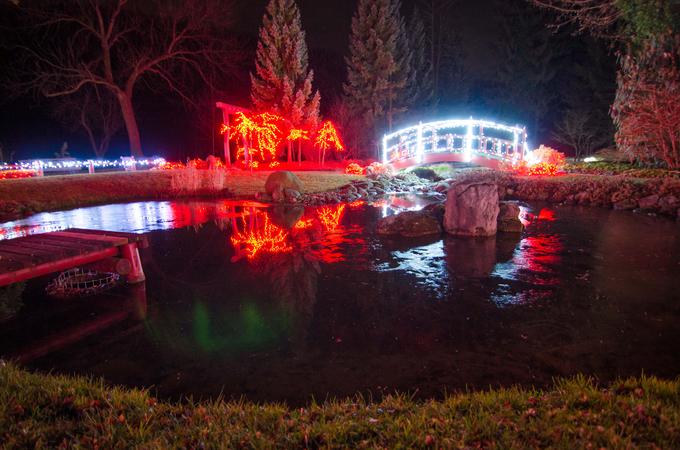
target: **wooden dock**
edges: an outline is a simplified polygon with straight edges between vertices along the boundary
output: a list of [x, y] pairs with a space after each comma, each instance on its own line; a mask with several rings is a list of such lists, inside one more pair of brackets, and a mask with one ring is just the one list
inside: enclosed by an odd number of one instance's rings
[[39, 234], [8, 240], [0, 240], [0, 287], [77, 267], [103, 265], [129, 268], [125, 272], [128, 283], [137, 283], [145, 280], [144, 274], [139, 256], [138, 248], [144, 248], [148, 245], [145, 235], [96, 230], [70, 229], [69, 230]]

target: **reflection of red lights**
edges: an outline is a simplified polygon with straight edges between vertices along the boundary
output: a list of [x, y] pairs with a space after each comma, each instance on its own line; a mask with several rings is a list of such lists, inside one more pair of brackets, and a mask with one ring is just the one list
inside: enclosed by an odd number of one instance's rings
[[356, 201], [349, 203], [348, 206], [353, 209], [353, 208], [357, 208], [365, 205], [367, 203], [363, 200], [356, 200]]
[[294, 226], [295, 229], [305, 229], [310, 228], [313, 224], [313, 219], [300, 219]]
[[237, 253], [243, 253], [249, 259], [255, 258], [259, 252], [268, 253], [283, 253], [291, 251], [292, 247], [287, 241], [288, 233], [277, 226], [271, 223], [267, 213], [262, 211], [256, 211], [248, 217], [248, 224], [245, 218], [242, 221], [244, 228], [243, 233], [235, 229], [230, 239]]
[[542, 208], [544, 209], [541, 209], [538, 215], [538, 220], [553, 221], [555, 220], [555, 216], [553, 210], [546, 208]]
[[[520, 244], [520, 249], [515, 255], [513, 262], [518, 268], [532, 272], [545, 274], [554, 272], [554, 265], [560, 261], [560, 253], [563, 247], [558, 235], [541, 235], [523, 238]], [[533, 280], [537, 284], [555, 284], [560, 281], [556, 278], [552, 278], [541, 280]]]
[[322, 224], [324, 228], [327, 232], [333, 231], [337, 228], [342, 217], [344, 213], [345, 208], [345, 204], [339, 204], [333, 207], [322, 207], [317, 210], [318, 217]]

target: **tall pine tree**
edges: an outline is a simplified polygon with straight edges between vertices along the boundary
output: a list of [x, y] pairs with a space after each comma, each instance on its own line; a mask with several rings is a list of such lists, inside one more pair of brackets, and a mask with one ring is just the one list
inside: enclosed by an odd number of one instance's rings
[[[289, 123], [292, 128], [317, 128], [319, 120], [320, 93], [312, 90], [313, 70], [308, 69], [308, 51], [303, 30], [301, 25], [300, 12], [294, 0], [271, 0], [266, 9], [260, 31], [256, 57], [256, 73], [251, 75], [252, 88], [251, 93], [252, 102], [257, 110], [270, 112], [283, 116]], [[288, 162], [292, 162], [292, 142], [288, 144]]]
[[432, 71], [432, 65], [428, 54], [427, 37], [423, 20], [419, 8], [415, 6], [408, 20], [408, 38], [409, 48], [412, 54], [411, 67], [408, 82], [409, 98], [412, 108], [416, 108], [420, 109], [431, 105], [434, 99]]
[[344, 86], [344, 91], [351, 109], [364, 117], [369, 129], [374, 132], [380, 118], [385, 117], [387, 129], [391, 129], [395, 115], [405, 111], [408, 105], [408, 82], [411, 60], [411, 56], [403, 18], [399, 12], [400, 0], [360, 0], [357, 10], [352, 20], [352, 30], [350, 40], [350, 55], [346, 60], [348, 67], [348, 79]]

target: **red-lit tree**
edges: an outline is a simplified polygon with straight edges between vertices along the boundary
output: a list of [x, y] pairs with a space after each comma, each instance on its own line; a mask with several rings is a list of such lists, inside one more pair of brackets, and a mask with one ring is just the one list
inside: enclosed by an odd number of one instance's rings
[[[271, 0], [264, 15], [256, 55], [256, 71], [251, 76], [252, 87], [251, 98], [257, 110], [271, 112], [285, 118], [292, 129], [314, 129], [318, 125], [319, 117], [320, 93], [312, 90], [313, 71], [308, 69], [308, 52], [304, 33], [302, 29], [299, 10], [294, 0]], [[288, 163], [292, 162], [292, 140], [288, 140]]]
[[314, 145], [319, 149], [321, 166], [323, 166], [325, 161], [325, 152], [329, 149], [333, 148], [336, 152], [340, 152], [344, 151], [344, 147], [336, 129], [331, 121], [328, 120], [323, 123], [321, 128], [318, 130]]
[[245, 163], [248, 164], [256, 158], [258, 158], [263, 161], [270, 160], [274, 160], [276, 156], [276, 151], [284, 136], [282, 131], [285, 125], [283, 118], [275, 114], [267, 113], [262, 113], [251, 115], [247, 115], [239, 111], [234, 122], [234, 131], [242, 137], [243, 141], [243, 146], [237, 153], [237, 158], [243, 157]]
[[298, 163], [301, 164], [302, 156], [302, 141], [310, 140], [309, 131], [301, 129], [294, 129], [289, 129], [289, 133], [287, 139], [290, 143], [297, 141], [298, 143]]

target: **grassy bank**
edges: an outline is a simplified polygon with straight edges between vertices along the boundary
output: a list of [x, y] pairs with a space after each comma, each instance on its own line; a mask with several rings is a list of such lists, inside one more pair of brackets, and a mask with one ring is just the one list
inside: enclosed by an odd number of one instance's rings
[[[221, 195], [238, 198], [251, 196], [264, 189], [264, 183], [270, 172], [243, 172], [237, 171], [225, 172], [218, 178], [209, 176], [210, 171], [195, 171], [187, 176], [181, 171], [153, 171], [149, 172], [125, 172], [56, 176], [36, 178], [5, 180], [0, 181], [0, 221], [10, 220], [37, 212], [66, 209], [83, 206], [115, 202], [149, 199], [164, 199], [198, 195]], [[298, 172], [299, 176], [304, 183], [306, 192], [314, 193], [335, 189], [358, 177], [333, 172]]]
[[85, 379], [33, 374], [5, 364], [0, 370], [0, 440], [6, 448], [84, 447], [91, 448], [238, 448], [326, 448], [351, 447], [420, 448], [424, 447], [509, 448], [551, 447], [564, 448], [678, 448], [680, 444], [680, 381], [664, 381], [649, 377], [616, 382], [606, 390], [583, 378], [556, 382], [555, 387], [545, 391], [510, 389], [453, 395], [442, 401], [415, 402], [404, 396], [392, 396], [376, 403], [353, 399], [293, 409], [280, 405], [258, 405], [247, 402], [166, 403], [157, 401], [144, 391], [105, 387], [103, 383]]

